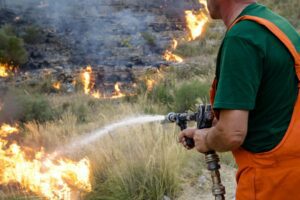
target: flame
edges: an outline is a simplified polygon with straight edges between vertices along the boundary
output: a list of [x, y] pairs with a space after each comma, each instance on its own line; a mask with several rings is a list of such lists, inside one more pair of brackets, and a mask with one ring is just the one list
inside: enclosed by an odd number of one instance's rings
[[101, 94], [98, 90], [96, 91], [95, 91], [91, 94], [94, 98], [99, 99], [100, 99], [101, 95]]
[[72, 161], [68, 159], [62, 158], [54, 160], [53, 155], [47, 154], [41, 147], [41, 151], [36, 151], [27, 147], [21, 147], [14, 141], [10, 141], [6, 138], [13, 134], [18, 134], [19, 130], [15, 127], [3, 123], [0, 130], [0, 161], [1, 165], [0, 174], [0, 185], [13, 184], [20, 184], [21, 187], [26, 190], [37, 194], [51, 200], [70, 200], [72, 192], [79, 191], [87, 192], [91, 191], [90, 174], [90, 163], [86, 157], [78, 162]]
[[154, 86], [158, 83], [160, 83], [158, 82], [164, 78], [163, 72], [162, 74], [161, 70], [157, 69], [155, 70], [153, 75], [149, 76], [145, 79], [145, 83], [147, 87], [147, 91], [149, 92], [153, 90]]
[[87, 66], [86, 69], [83, 70], [82, 75], [82, 80], [84, 92], [85, 94], [89, 94], [94, 85], [95, 84], [91, 82], [92, 68], [91, 66]]
[[118, 81], [114, 86], [114, 95], [110, 98], [114, 99], [115, 98], [120, 98], [126, 96], [125, 94], [121, 92]]
[[180, 63], [183, 62], [183, 59], [179, 56], [175, 54], [173, 54], [170, 50], [166, 50], [163, 56], [165, 60], [169, 61], [176, 62]]
[[[89, 95], [97, 99], [112, 99], [124, 97], [127, 95], [120, 91], [120, 83], [116, 83], [114, 86], [114, 90], [112, 95], [106, 96], [105, 97], [105, 92], [102, 92], [98, 90], [94, 90], [96, 89], [94, 87], [95, 83], [93, 75], [93, 71], [91, 66], [88, 66], [82, 71], [81, 76], [81, 81], [83, 85], [83, 89], [85, 94]], [[73, 83], [76, 84], [76, 82]], [[133, 95], [132, 93], [131, 95]]]
[[52, 87], [57, 90], [60, 90], [61, 88], [61, 83], [60, 82], [56, 82], [52, 84]]
[[[175, 54], [173, 54], [170, 50], [166, 50], [163, 56], [165, 60], [173, 62], [177, 62], [179, 63], [183, 62], [183, 59], [179, 56]], [[173, 39], [172, 42], [172, 49], [175, 50], [176, 50], [176, 49], [178, 45], [178, 41], [175, 39]]]
[[[166, 50], [163, 56], [164, 59], [168, 61], [181, 63], [182, 61], [183, 63], [183, 59], [179, 56], [175, 54], [173, 54], [170, 50]], [[175, 39], [173, 39], [172, 42], [172, 50], [176, 50], [176, 49], [178, 45], [178, 41]]]
[[[187, 26], [187, 28], [189, 31], [188, 41], [194, 40], [199, 37], [203, 33], [204, 29], [204, 27], [208, 21], [209, 20], [208, 15], [207, 16], [208, 12], [207, 4], [205, 0], [199, 0], [200, 4], [204, 5], [204, 9], [205, 10], [201, 9], [198, 11], [190, 10], [186, 10], [185, 13], [185, 18]], [[172, 51], [171, 50], [166, 50], [163, 56], [164, 59], [168, 61], [181, 63], [182, 61], [183, 63], [183, 58], [177, 55], [172, 53], [176, 49], [178, 45], [178, 41], [174, 39], [172, 41]]]
[[156, 83], [156, 81], [152, 79], [147, 79], [146, 82], [147, 87], [147, 91], [152, 91]]
[[209, 19], [207, 13], [208, 13], [207, 4], [205, 1], [206, 0], [199, 0], [199, 3], [204, 5], [206, 13], [202, 9], [198, 11], [186, 10], [185, 13], [185, 17], [188, 29], [190, 34], [189, 39], [190, 40], [194, 40], [199, 37], [203, 33], [204, 29], [204, 27], [208, 21]]
[[4, 64], [0, 63], [0, 77], [8, 77], [11, 71], [12, 72], [14, 68], [14, 67], [7, 64]]
[[176, 49], [178, 45], [178, 41], [175, 39], [172, 40], [173, 44], [172, 46], [173, 50], [177, 50]]
[[0, 132], [0, 137], [7, 137], [7, 136], [12, 134], [18, 132], [18, 129], [15, 127], [11, 127], [11, 126], [7, 124], [3, 124], [1, 127]]

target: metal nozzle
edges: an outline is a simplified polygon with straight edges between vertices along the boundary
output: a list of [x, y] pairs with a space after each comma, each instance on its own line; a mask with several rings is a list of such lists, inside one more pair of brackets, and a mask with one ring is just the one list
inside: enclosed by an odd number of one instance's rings
[[177, 114], [173, 112], [171, 112], [166, 115], [166, 120], [170, 122], [176, 122], [177, 116]]

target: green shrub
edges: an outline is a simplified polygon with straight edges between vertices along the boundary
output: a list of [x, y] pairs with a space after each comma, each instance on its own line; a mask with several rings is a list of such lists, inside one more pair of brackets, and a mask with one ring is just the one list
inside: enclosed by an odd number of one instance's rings
[[59, 115], [58, 111], [52, 108], [48, 100], [44, 95], [36, 94], [31, 94], [24, 90], [14, 88], [10, 88], [4, 95], [3, 101], [4, 105], [0, 113], [0, 120], [7, 121], [11, 121], [13, 122], [18, 121], [24, 123], [31, 121], [41, 122], [42, 123], [47, 121], [56, 119]]
[[88, 118], [88, 106], [85, 104], [72, 104], [71, 109], [73, 114], [74, 113], [76, 117], [77, 115], [77, 121], [81, 123], [87, 122], [88, 121], [87, 116]]
[[44, 96], [38, 95], [28, 96], [22, 95], [24, 96], [19, 96], [19, 103], [21, 106], [21, 112], [20, 119], [18, 119], [22, 122], [35, 121], [40, 122], [44, 122], [55, 119], [56, 115], [55, 111], [51, 109], [49, 103]]
[[180, 44], [176, 50], [175, 53], [181, 56], [186, 57], [192, 57], [201, 55], [201, 52], [202, 54], [204, 48], [203, 47], [203, 41], [201, 42], [192, 42]]
[[161, 83], [154, 87], [151, 93], [149, 93], [150, 98], [152, 99], [154, 103], [160, 103], [165, 105], [169, 107], [170, 107], [171, 104], [173, 104], [174, 100], [172, 93], [171, 86], [167, 84], [164, 82]]
[[5, 26], [0, 29], [0, 58], [1, 62], [9, 63], [13, 63], [17, 65], [23, 64], [27, 62], [28, 56], [26, 51], [24, 47], [24, 44], [22, 39], [17, 37], [13, 32], [12, 29], [9, 29], [8, 26]]
[[34, 26], [30, 26], [25, 30], [25, 34], [23, 36], [24, 41], [29, 44], [36, 44], [42, 42], [43, 38], [43, 35], [41, 31], [38, 27]]
[[196, 105], [202, 101], [206, 102], [208, 100], [209, 90], [209, 84], [200, 81], [194, 80], [196, 81], [192, 81], [184, 83], [182, 85], [175, 89], [174, 94], [174, 101], [173, 110], [176, 112], [182, 112], [195, 109]]
[[88, 115], [89, 115], [91, 110], [93, 109], [96, 104], [94, 101], [90, 100], [86, 103], [86, 102], [75, 101], [71, 102], [66, 102], [61, 105], [61, 109], [60, 109], [62, 113], [69, 112], [70, 112], [76, 116], [77, 118], [77, 122], [79, 123], [83, 123], [88, 121]]
[[156, 46], [156, 37], [152, 34], [148, 32], [142, 32], [141, 34], [143, 38], [149, 46]]

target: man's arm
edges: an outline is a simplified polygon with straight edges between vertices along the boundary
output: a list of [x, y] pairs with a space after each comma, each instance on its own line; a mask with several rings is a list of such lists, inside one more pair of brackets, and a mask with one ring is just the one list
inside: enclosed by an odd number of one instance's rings
[[249, 111], [239, 110], [220, 110], [220, 117], [217, 123], [214, 127], [207, 129], [187, 129], [182, 131], [179, 136], [179, 141], [186, 147], [186, 143], [184, 137], [189, 137], [194, 139], [195, 143], [195, 148], [200, 152], [204, 153], [210, 150], [213, 150], [221, 152], [228, 151], [236, 149], [242, 145], [247, 134], [248, 120]]

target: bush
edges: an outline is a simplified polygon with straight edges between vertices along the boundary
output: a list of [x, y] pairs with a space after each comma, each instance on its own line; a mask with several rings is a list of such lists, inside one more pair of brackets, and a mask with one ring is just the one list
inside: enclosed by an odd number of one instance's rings
[[43, 35], [41, 31], [38, 27], [34, 26], [29, 26], [25, 31], [25, 33], [23, 37], [24, 41], [29, 44], [35, 44], [40, 43], [43, 39]]
[[174, 94], [174, 101], [173, 110], [176, 112], [182, 112], [190, 110], [194, 110], [197, 104], [203, 101], [204, 103], [208, 101], [209, 89], [209, 84], [199, 81], [195, 80], [190, 82], [184, 83], [182, 85], [175, 89]]
[[186, 57], [192, 57], [201, 55], [205, 49], [203, 46], [204, 41], [202, 41], [198, 43], [196, 42], [192, 42], [180, 44], [176, 50], [176, 52], [175, 53], [181, 56]]
[[175, 86], [175, 84], [166, 80], [156, 85], [150, 93], [149, 91], [147, 98], [152, 103], [146, 104], [147, 108], [154, 103], [155, 104], [162, 105], [167, 109], [162, 110], [171, 110], [175, 112], [184, 112], [190, 110], [194, 110], [198, 104], [202, 101], [204, 103], [208, 103], [208, 100], [210, 84], [202, 81], [197, 80], [189, 81], [185, 81], [178, 86]]
[[143, 38], [149, 46], [156, 46], [156, 37], [152, 34], [148, 32], [142, 32], [141, 34]]
[[17, 37], [13, 32], [12, 29], [8, 28], [8, 26], [5, 26], [0, 29], [0, 58], [1, 62], [9, 63], [13, 63], [17, 65], [23, 64], [27, 62], [28, 56], [26, 51], [24, 47], [24, 44], [22, 39]]
[[86, 104], [82, 104], [76, 105], [78, 104], [72, 104], [71, 109], [73, 114], [74, 113], [76, 117], [77, 115], [77, 121], [81, 123], [87, 122], [88, 121], [87, 116], [88, 118], [88, 112], [89, 110], [87, 105]]
[[9, 90], [5, 96], [4, 101], [4, 107], [1, 111], [0, 116], [1, 120], [6, 121], [19, 121], [23, 123], [30, 121], [44, 122], [55, 119], [59, 114], [53, 109], [51, 107], [48, 101], [44, 96], [36, 94], [27, 94], [20, 90]]

